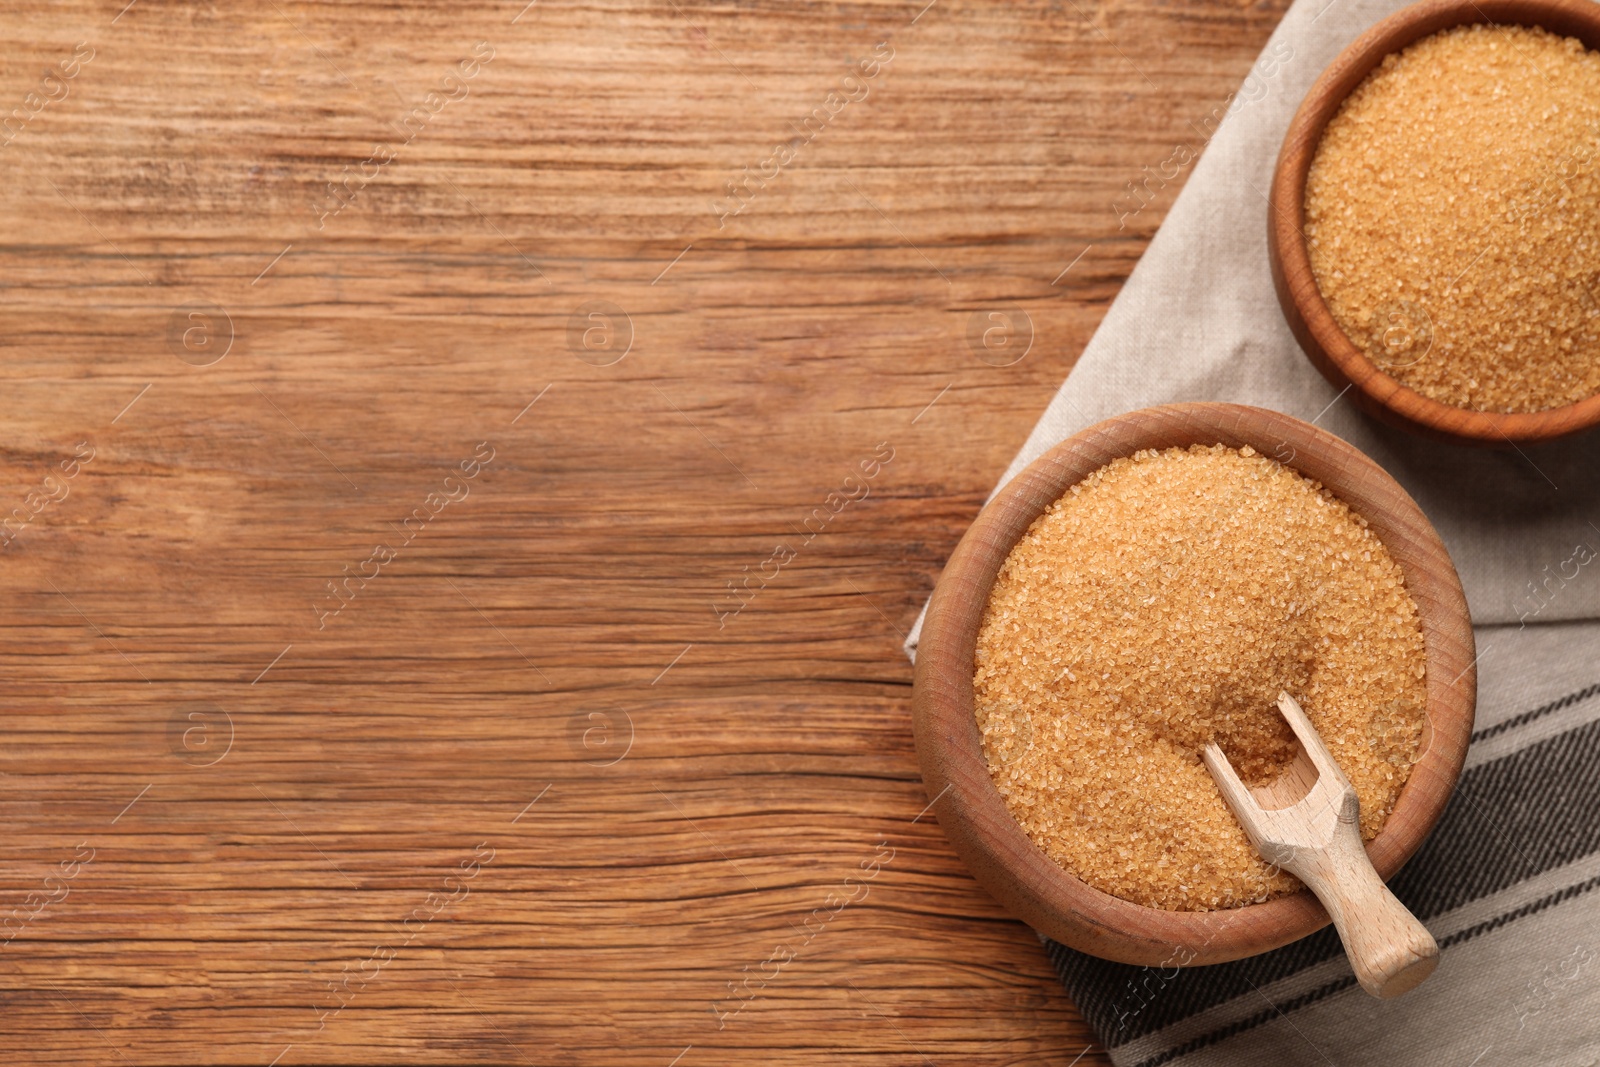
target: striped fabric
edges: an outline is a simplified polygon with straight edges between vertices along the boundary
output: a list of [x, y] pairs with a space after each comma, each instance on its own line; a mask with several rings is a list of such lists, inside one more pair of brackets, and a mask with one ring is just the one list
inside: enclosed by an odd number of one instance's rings
[[1581, 679], [1600, 678], [1600, 624], [1574, 623], [1557, 626], [1480, 628], [1482, 705], [1466, 768], [1440, 825], [1390, 885], [1398, 897], [1429, 927], [1441, 945], [1441, 969], [1418, 990], [1393, 1002], [1377, 1002], [1360, 990], [1331, 928], [1279, 950], [1230, 964], [1183, 969], [1134, 967], [1103, 961], [1046, 941], [1046, 950], [1078, 1006], [1118, 1065], [1149, 1067], [1160, 1065], [1326, 1063], [1350, 1065], [1592, 1064], [1600, 1060], [1600, 780], [1600, 682]]

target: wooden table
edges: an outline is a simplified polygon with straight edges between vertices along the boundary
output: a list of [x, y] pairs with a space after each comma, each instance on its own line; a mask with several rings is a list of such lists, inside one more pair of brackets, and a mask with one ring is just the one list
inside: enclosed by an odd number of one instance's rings
[[929, 816], [910, 737], [904, 636], [955, 543], [1136, 262], [1185, 175], [1127, 192], [1183, 143], [1195, 147], [1281, 14], [1282, 0], [770, 5], [239, 3], [22, 3], [4, 15], [3, 397], [3, 814], [0, 1048], [7, 1063], [458, 1064], [1104, 1063], [1030, 933], [976, 887]]

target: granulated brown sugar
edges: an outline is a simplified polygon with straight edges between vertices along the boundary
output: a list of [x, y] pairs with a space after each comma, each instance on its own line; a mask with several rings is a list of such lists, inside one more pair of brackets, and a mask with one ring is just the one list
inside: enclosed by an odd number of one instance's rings
[[1475, 25], [1439, 32], [1387, 57], [1346, 99], [1323, 135], [1307, 177], [1304, 230], [1316, 282], [1340, 328], [1383, 370], [1428, 397], [1455, 406], [1491, 412], [1531, 412], [1571, 403], [1600, 392], [1600, 148], [1600, 54], [1538, 28]]
[[1299, 882], [1260, 860], [1197, 756], [1214, 737], [1249, 784], [1273, 781], [1295, 754], [1295, 741], [1274, 705], [1280, 690], [1295, 695], [1360, 795], [1362, 836], [1370, 840], [1382, 826], [1415, 760], [1424, 721], [1426, 664], [1418, 614], [1396, 563], [1362, 518], [1320, 485], [1250, 450], [1219, 446], [1144, 452], [1114, 461], [1075, 485], [1034, 522], [1008, 556], [988, 598], [975, 656], [976, 716], [992, 776], [1011, 813], [1048, 856], [1092, 886], [1135, 903], [1172, 910], [1209, 910], [1258, 902], [1298, 889]]

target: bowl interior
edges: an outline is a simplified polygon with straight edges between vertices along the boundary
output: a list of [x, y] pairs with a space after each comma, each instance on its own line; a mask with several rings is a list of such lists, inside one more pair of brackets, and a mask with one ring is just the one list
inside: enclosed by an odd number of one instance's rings
[[1306, 179], [1324, 130], [1350, 92], [1389, 55], [1424, 37], [1455, 26], [1482, 23], [1540, 26], [1551, 32], [1579, 39], [1588, 49], [1600, 49], [1600, 5], [1587, 0], [1425, 0], [1400, 11], [1372, 27], [1341, 53], [1316, 81], [1291, 122], [1278, 161], [1269, 202], [1269, 254], [1275, 286], [1288, 322], [1311, 361], [1337, 386], [1352, 385], [1355, 402], [1381, 420], [1424, 435], [1464, 443], [1498, 445], [1554, 439], [1586, 430], [1600, 422], [1600, 394], [1572, 404], [1529, 413], [1478, 412], [1432, 400], [1386, 373], [1349, 339], [1333, 316], [1316, 284], [1303, 232]]
[[1216, 963], [1262, 952], [1305, 936], [1329, 921], [1317, 900], [1307, 891], [1240, 908], [1208, 912], [1173, 912], [1145, 907], [1099, 892], [1046, 857], [1011, 816], [989, 775], [974, 714], [973, 655], [989, 591], [1007, 555], [1035, 518], [1070, 486], [1113, 459], [1144, 449], [1202, 444], [1247, 445], [1325, 485], [1368, 521], [1402, 569], [1420, 615], [1426, 654], [1427, 721], [1419, 757], [1390, 817], [1367, 849], [1380, 874], [1387, 879], [1409, 858], [1440, 816], [1459, 773], [1471, 731], [1476, 687], [1473, 640], [1465, 599], [1452, 563], [1432, 526], [1407, 494], [1376, 464], [1339, 438], [1284, 414], [1228, 404], [1180, 404], [1131, 412], [1090, 428], [1055, 447], [1013, 479], [986, 506], [955, 550], [930, 603], [918, 651], [913, 709], [917, 746], [925, 782], [941, 824], [978, 879], [1012, 912], [1058, 941], [1105, 958], [1143, 965]]

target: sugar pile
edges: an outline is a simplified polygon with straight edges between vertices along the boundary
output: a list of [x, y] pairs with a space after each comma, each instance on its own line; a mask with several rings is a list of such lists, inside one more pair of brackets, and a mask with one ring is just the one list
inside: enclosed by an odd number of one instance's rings
[[1572, 403], [1600, 392], [1600, 55], [1569, 39], [1531, 27], [1474, 25], [1439, 32], [1389, 56], [1349, 95], [1324, 132], [1306, 180], [1304, 232], [1317, 285], [1340, 327], [1382, 370], [1430, 398], [1455, 406], [1490, 412], [1532, 412]]
[[1360, 795], [1364, 838], [1379, 831], [1414, 763], [1425, 717], [1424, 648], [1417, 611], [1398, 567], [1366, 522], [1320, 485], [1261, 455], [1220, 446], [1145, 452], [1115, 461], [1076, 484], [1037, 519], [1010, 553], [991, 592], [976, 647], [976, 715], [992, 777], [1012, 814], [1050, 858], [1107, 894], [1170, 910], [1208, 910], [1258, 902], [1300, 888], [1297, 880], [1260, 861], [1197, 756], [1200, 747], [1215, 738], [1249, 784], [1269, 783], [1293, 760], [1296, 742], [1274, 706], [1280, 689], [1296, 696]]

